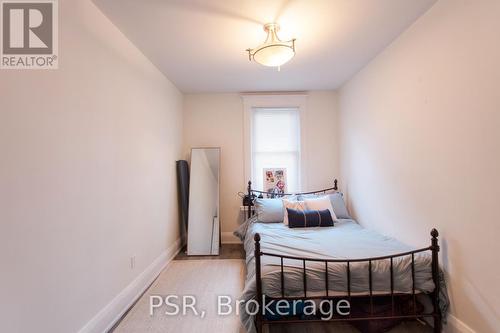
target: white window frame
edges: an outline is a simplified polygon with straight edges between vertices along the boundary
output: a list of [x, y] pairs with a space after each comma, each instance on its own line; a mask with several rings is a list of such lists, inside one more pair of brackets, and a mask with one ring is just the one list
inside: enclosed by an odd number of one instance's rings
[[278, 108], [288, 109], [293, 108], [297, 109], [299, 113], [300, 129], [300, 137], [299, 180], [300, 192], [307, 188], [307, 160], [306, 142], [307, 134], [305, 130], [306, 126], [307, 103], [307, 93], [292, 93], [290, 94], [274, 94], [270, 95], [252, 94], [242, 94], [243, 106], [244, 129], [243, 133], [244, 157], [244, 178], [243, 183], [245, 188], [248, 181], [252, 179], [252, 136], [252, 113], [254, 108]]

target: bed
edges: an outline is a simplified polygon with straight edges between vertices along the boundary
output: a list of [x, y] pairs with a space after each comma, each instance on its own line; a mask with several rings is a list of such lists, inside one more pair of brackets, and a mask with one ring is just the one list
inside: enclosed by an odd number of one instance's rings
[[[282, 223], [260, 223], [257, 215], [253, 214], [253, 201], [247, 201], [249, 219], [235, 233], [243, 240], [246, 253], [247, 276], [240, 306], [241, 322], [248, 332], [262, 332], [265, 325], [335, 321], [361, 323], [393, 320], [433, 318], [434, 332], [441, 332], [440, 298], [446, 298], [446, 294], [440, 293], [440, 279], [438, 259], [438, 230], [432, 229], [430, 246], [416, 250], [394, 239], [362, 227], [352, 219], [341, 219], [332, 227], [321, 227], [292, 229]], [[312, 302], [320, 308], [325, 301], [338, 302], [346, 299], [352, 306], [363, 307], [364, 311], [349, 310], [349, 314], [339, 312], [325, 318], [319, 316], [317, 308], [314, 314], [304, 315], [304, 302]], [[271, 305], [266, 311], [253, 311], [257, 309], [265, 309], [267, 304], [275, 305], [281, 300], [285, 306], [297, 301], [302, 310], [288, 314], [276, 316]], [[247, 197], [264, 196], [264, 192], [253, 190], [249, 181]], [[299, 194], [327, 193], [338, 189], [336, 180], [335, 187], [324, 190]], [[377, 310], [382, 301], [387, 307], [383, 313]], [[424, 297], [431, 302], [424, 308], [420, 300]], [[448, 300], [441, 299], [442, 304]]]

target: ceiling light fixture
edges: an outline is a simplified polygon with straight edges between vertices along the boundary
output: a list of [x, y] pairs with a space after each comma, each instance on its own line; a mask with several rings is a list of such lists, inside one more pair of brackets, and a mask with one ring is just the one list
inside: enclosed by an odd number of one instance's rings
[[278, 67], [278, 72], [281, 66], [289, 61], [295, 54], [295, 39], [287, 41], [282, 41], [278, 38], [277, 33], [280, 27], [277, 23], [269, 23], [264, 25], [264, 29], [267, 33], [267, 37], [264, 43], [253, 49], [247, 49], [249, 56], [249, 61], [253, 60], [262, 65], [272, 67]]

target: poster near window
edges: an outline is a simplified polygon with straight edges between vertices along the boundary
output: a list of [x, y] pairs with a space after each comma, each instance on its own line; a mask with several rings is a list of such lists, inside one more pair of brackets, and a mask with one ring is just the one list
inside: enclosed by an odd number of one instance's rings
[[264, 168], [263, 177], [264, 175], [264, 188], [266, 192], [276, 194], [282, 194], [287, 192], [287, 172], [286, 168]]

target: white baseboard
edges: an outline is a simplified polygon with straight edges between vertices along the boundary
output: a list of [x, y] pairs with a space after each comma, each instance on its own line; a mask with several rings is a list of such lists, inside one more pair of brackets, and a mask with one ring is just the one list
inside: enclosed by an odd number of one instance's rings
[[443, 331], [446, 333], [476, 333], [476, 332], [456, 317], [450, 314], [448, 314], [447, 321], [447, 325], [445, 326]]
[[181, 240], [178, 239], [156, 259], [134, 280], [124, 289], [107, 305], [88, 322], [84, 327], [79, 330], [79, 333], [99, 333], [108, 332], [114, 325], [142, 294], [157, 277], [161, 272], [180, 251]]
[[232, 232], [222, 232], [221, 234], [221, 238], [222, 244], [240, 244], [242, 243], [238, 237], [234, 236]]

